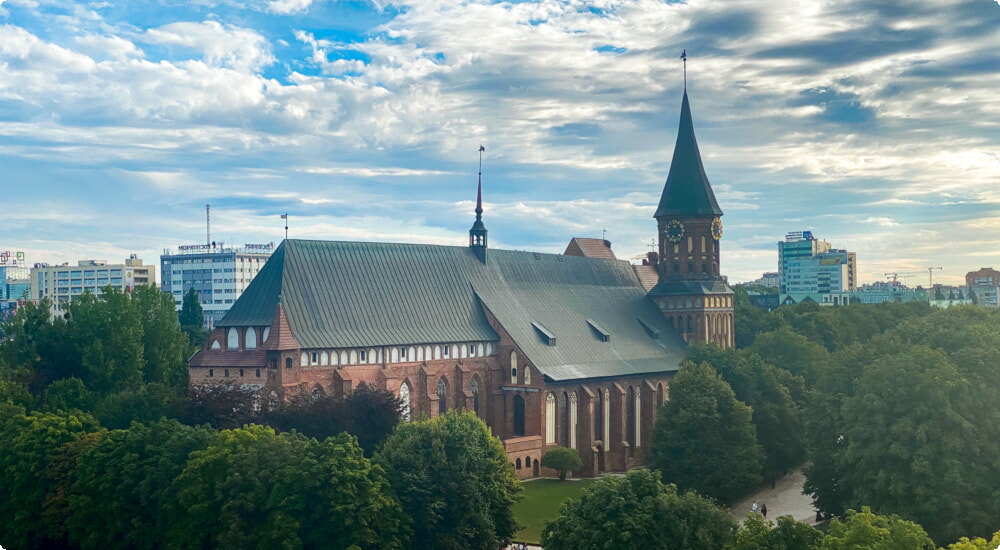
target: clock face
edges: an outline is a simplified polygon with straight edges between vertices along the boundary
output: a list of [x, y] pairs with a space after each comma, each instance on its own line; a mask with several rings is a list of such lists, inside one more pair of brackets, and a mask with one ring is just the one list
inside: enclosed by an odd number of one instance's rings
[[684, 225], [680, 220], [672, 219], [666, 223], [665, 228], [666, 236], [669, 241], [675, 243], [679, 242], [683, 238], [684, 232]]
[[711, 227], [711, 233], [712, 237], [716, 240], [721, 240], [723, 233], [723, 226], [721, 221], [719, 218], [715, 218], [712, 222]]

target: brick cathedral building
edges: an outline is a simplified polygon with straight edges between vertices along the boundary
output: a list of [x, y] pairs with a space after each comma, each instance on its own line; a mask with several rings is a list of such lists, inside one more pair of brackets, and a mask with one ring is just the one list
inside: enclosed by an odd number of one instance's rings
[[660, 247], [641, 267], [616, 259], [606, 240], [573, 238], [563, 255], [491, 249], [482, 216], [481, 183], [468, 247], [358, 242], [285, 240], [189, 363], [190, 384], [233, 383], [255, 385], [272, 400], [303, 392], [343, 395], [362, 383], [394, 392], [405, 402], [405, 417], [436, 416], [457, 407], [482, 417], [503, 444], [520, 478], [542, 475], [539, 460], [548, 447], [559, 445], [577, 449], [584, 463], [579, 476], [624, 470], [645, 463], [657, 409], [668, 398], [670, 381], [690, 343], [713, 342], [725, 348], [733, 345], [733, 294], [720, 273], [721, 212], [702, 165], [685, 90], [677, 140], [669, 173], [656, 214]]

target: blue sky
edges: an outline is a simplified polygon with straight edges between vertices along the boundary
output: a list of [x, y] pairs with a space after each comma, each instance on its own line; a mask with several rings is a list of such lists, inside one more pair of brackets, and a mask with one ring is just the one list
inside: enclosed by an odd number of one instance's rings
[[724, 211], [723, 270], [736, 283], [777, 269], [776, 243], [789, 231], [805, 230], [858, 254], [861, 281], [885, 280], [884, 272], [922, 271], [940, 265], [934, 281], [958, 283], [967, 271], [1000, 264], [1000, 1], [693, 1], [682, 3], [642, 0], [532, 1], [116, 0], [0, 0], [0, 249], [26, 251], [28, 263], [104, 259], [117, 262], [133, 252], [154, 263], [163, 249], [205, 241], [205, 204], [212, 205], [212, 239], [235, 244], [280, 241], [288, 211], [291, 237], [465, 245], [472, 224], [479, 145], [483, 145], [484, 218], [492, 247], [561, 252], [572, 237], [608, 237], [620, 259], [645, 254], [656, 232], [653, 213], [669, 169], [683, 87], [680, 51], [688, 50], [688, 87], [700, 149], [720, 205]]

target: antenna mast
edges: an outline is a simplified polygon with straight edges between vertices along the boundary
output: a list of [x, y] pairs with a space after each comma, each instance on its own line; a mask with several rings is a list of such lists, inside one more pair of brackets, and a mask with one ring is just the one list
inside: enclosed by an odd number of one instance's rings
[[211, 245], [210, 230], [210, 204], [206, 204], [206, 244], [210, 246]]

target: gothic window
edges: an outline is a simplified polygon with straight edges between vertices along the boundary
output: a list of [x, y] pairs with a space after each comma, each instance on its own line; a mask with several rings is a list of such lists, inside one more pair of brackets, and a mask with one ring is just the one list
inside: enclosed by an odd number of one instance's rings
[[548, 393], [546, 396], [546, 431], [545, 438], [546, 444], [550, 444], [555, 443], [556, 417], [556, 406], [554, 394]]
[[256, 332], [253, 327], [249, 327], [246, 329], [245, 342], [245, 349], [256, 349], [257, 345], [257, 341]]
[[364, 363], [367, 362], [368, 358], [368, 354], [367, 350], [361, 350], [359, 353], [360, 362]]
[[314, 351], [311, 354], [311, 364], [314, 365], [318, 364], [318, 353]]
[[321, 354], [320, 360], [320, 364], [323, 365], [328, 365], [329, 363], [329, 354], [327, 351], [323, 351]]
[[515, 464], [515, 468], [518, 470], [522, 469], [522, 463], [520, 458], [517, 458]]
[[531, 384], [531, 369], [530, 367], [526, 367], [523, 372], [524, 382], [524, 384]]
[[516, 351], [511, 351], [510, 357], [511, 379], [511, 384], [517, 384], [517, 364], [518, 360]]
[[405, 347], [400, 347], [399, 349], [399, 353], [400, 361], [406, 361], [407, 359], [407, 348]]
[[594, 416], [593, 420], [594, 432], [594, 439], [602, 441], [604, 440], [603, 429], [603, 415], [602, 411], [603, 399], [603, 390], [598, 389], [596, 398], [594, 401]]
[[513, 430], [515, 436], [525, 436], [525, 403], [524, 398], [519, 395], [515, 395], [513, 398], [513, 419], [514, 423]]
[[259, 378], [261, 377], [261, 369], [257, 368], [259, 369], [256, 369], [256, 377]]
[[217, 340], [213, 340], [211, 345], [211, 349], [215, 350], [219, 350], [221, 349], [221, 345], [219, 341]]
[[438, 408], [438, 414], [444, 414], [447, 410], [447, 405], [446, 398], [447, 386], [444, 378], [440, 378], [437, 384]]
[[293, 364], [293, 361], [291, 357], [285, 359], [285, 367], [288, 368], [292, 368]]
[[634, 436], [635, 446], [637, 447], [641, 446], [641, 425], [642, 421], [641, 412], [641, 388], [636, 390], [634, 401], [634, 409], [633, 413], [635, 420], [635, 431]]
[[411, 421], [410, 387], [408, 383], [404, 382], [400, 387], [399, 392], [399, 398], [402, 404], [401, 409], [401, 416], [404, 421]]
[[568, 392], [563, 392], [563, 395], [560, 400], [561, 408], [561, 418], [560, 445], [566, 447], [570, 447], [569, 435], [570, 429], [570, 406]]
[[606, 439], [605, 448], [608, 448], [607, 441], [611, 437], [610, 430], [610, 390], [606, 389], [604, 392], [603, 402], [604, 400], [603, 411], [603, 431]]
[[627, 392], [626, 409], [626, 440], [630, 446], [630, 453], [634, 452], [635, 444], [636, 446], [635, 435], [636, 424], [635, 409], [635, 394], [633, 389], [630, 385]]
[[569, 424], [569, 447], [576, 449], [577, 447], [577, 428], [578, 420], [577, 416], [578, 412], [577, 410], [578, 398], [576, 392], [571, 392], [570, 397]]
[[227, 349], [238, 349], [239, 345], [239, 336], [237, 330], [234, 328], [229, 328], [227, 334]]
[[447, 359], [450, 355], [450, 345], [444, 345], [443, 348], [443, 356]]
[[302, 352], [300, 358], [300, 365], [304, 366], [308, 365], [308, 355], [306, 352]]
[[471, 381], [470, 386], [471, 392], [473, 396], [473, 409], [478, 416], [479, 412], [479, 385], [477, 379], [473, 378]]

